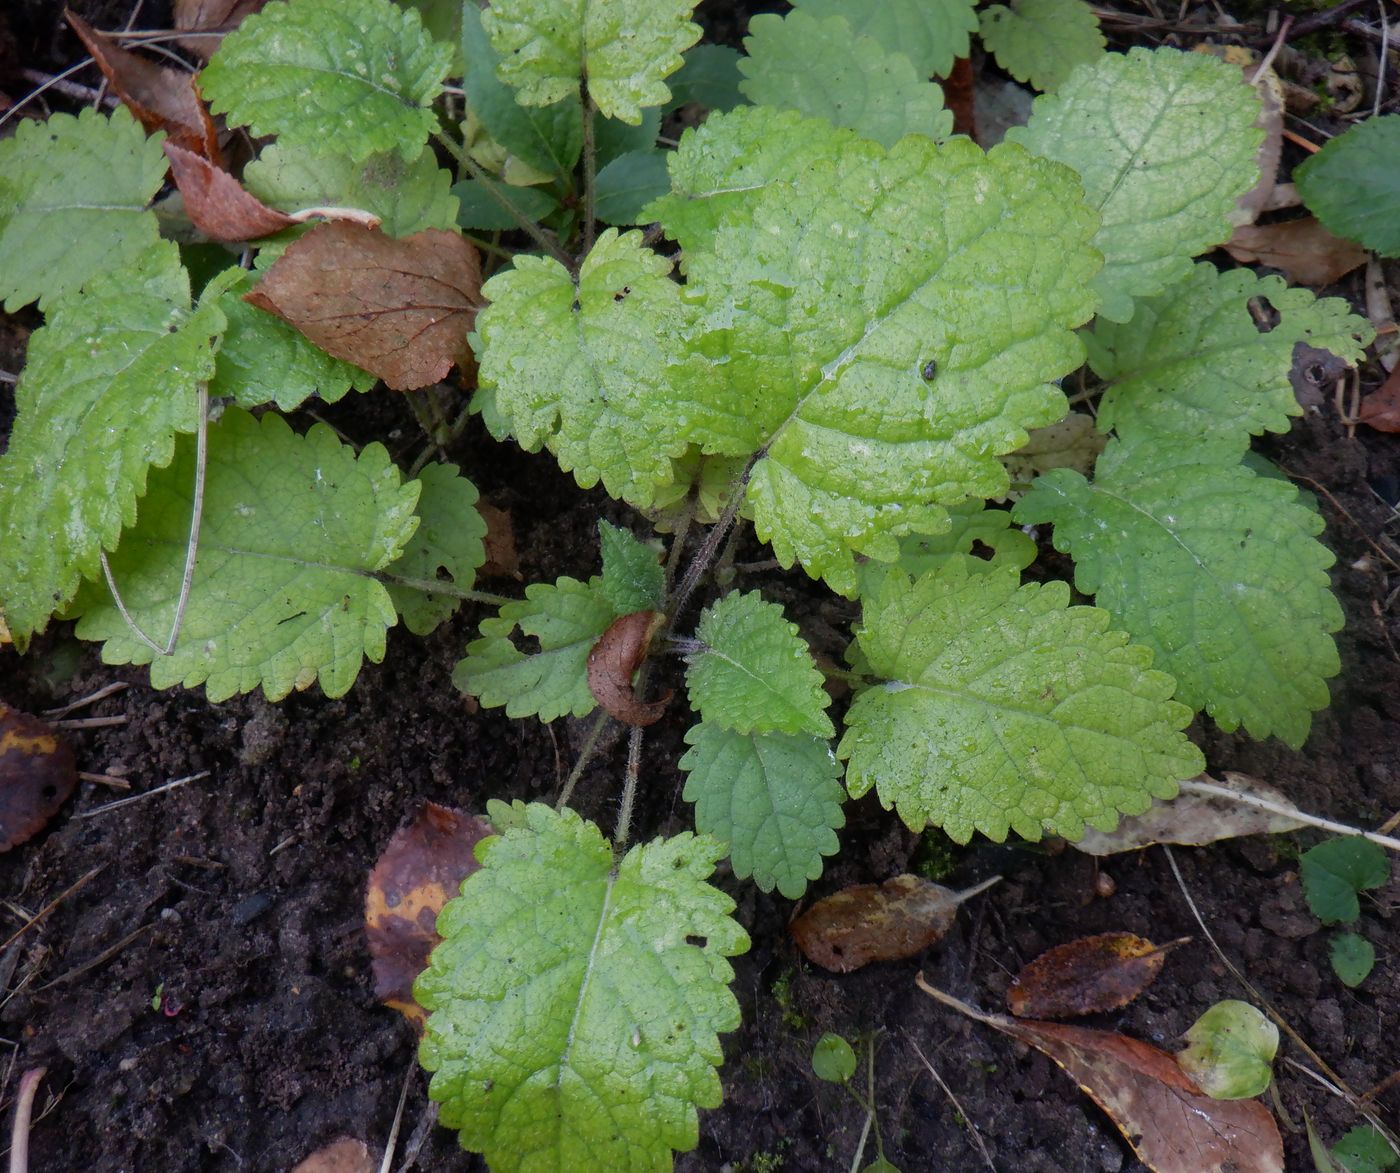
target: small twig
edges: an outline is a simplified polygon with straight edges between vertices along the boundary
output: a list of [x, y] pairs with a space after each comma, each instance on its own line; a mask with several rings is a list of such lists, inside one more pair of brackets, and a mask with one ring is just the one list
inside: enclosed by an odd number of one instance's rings
[[584, 770], [592, 758], [598, 741], [609, 719], [609, 714], [600, 710], [595, 717], [593, 725], [580, 749], [578, 758], [563, 786], [555, 803], [555, 811], [563, 810]]
[[94, 692], [71, 702], [59, 708], [45, 711], [42, 715], [49, 719], [63, 718], [80, 708], [87, 707], [111, 696], [126, 690], [131, 686], [126, 682], [118, 681], [109, 684]]
[[402, 1084], [390, 1133], [385, 1145], [379, 1173], [390, 1173], [406, 1102], [412, 1078], [418, 1066], [415, 1058], [408, 1064]]
[[67, 78], [93, 64], [93, 58], [87, 57], [77, 64], [56, 75], [49, 75], [35, 69], [23, 68], [18, 71], [21, 77], [36, 84], [38, 88], [20, 100], [0, 120], [1, 125], [18, 107], [28, 103], [50, 89], [75, 101], [113, 106], [118, 105], [118, 99], [110, 95], [103, 97], [98, 89], [78, 83], [68, 81]]
[[50, 725], [55, 729], [76, 730], [109, 727], [124, 725], [129, 721], [125, 713], [111, 716], [63, 719], [51, 721]]
[[73, 819], [84, 819], [94, 817], [148, 798], [200, 779], [210, 776], [211, 771], [206, 770], [170, 781], [152, 789], [126, 798], [119, 799], [101, 806], [72, 815]]
[[1285, 17], [1281, 23], [1272, 45], [1253, 71], [1248, 80], [1251, 85], [1257, 83], [1260, 77], [1269, 69], [1284, 45], [1294, 18], [1290, 15]]
[[1249, 806], [1283, 816], [1337, 834], [1364, 838], [1390, 850], [1400, 852], [1400, 840], [1302, 812], [1295, 808], [1253, 795], [1247, 795], [1220, 786], [1191, 779], [1179, 782], [1179, 787], [1184, 791], [1210, 795], [1241, 805]]
[[32, 927], [41, 921], [60, 904], [87, 884], [107, 866], [100, 863], [81, 877], [31, 917], [0, 945], [0, 952], [4, 951]]
[[1384, 0], [1376, 0], [1381, 23], [1381, 43], [1375, 88], [1372, 117], [1379, 117], [1382, 108], [1389, 52], [1390, 30]]
[[34, 1101], [39, 1084], [46, 1073], [46, 1067], [40, 1066], [26, 1071], [21, 1077], [18, 1088], [14, 1121], [12, 1130], [9, 1160], [9, 1173], [28, 1173], [29, 1163], [29, 1136]]
[[7, 383], [11, 385], [16, 385], [18, 381], [18, 375], [5, 370], [0, 370], [0, 382]]
[[138, 938], [155, 927], [155, 922], [151, 922], [131, 932], [90, 960], [36, 988], [37, 993], [73, 980], [100, 966], [117, 955]]
[[106, 774], [99, 774], [79, 771], [77, 777], [82, 780], [120, 790], [130, 790], [130, 782], [125, 779]]
[[912, 1036], [908, 1031], [904, 1031], [905, 1038], [927, 1070], [954, 1106], [955, 1110], [962, 1119], [966, 1127], [988, 1168], [996, 1173], [995, 1165], [976, 1125], [955, 1094], [924, 1054]]

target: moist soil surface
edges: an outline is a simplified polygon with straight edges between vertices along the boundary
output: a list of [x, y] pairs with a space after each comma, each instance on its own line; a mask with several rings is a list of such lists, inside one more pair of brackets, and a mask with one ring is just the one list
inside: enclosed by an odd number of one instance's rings
[[[365, 878], [391, 834], [430, 801], [481, 811], [488, 797], [551, 801], [572, 765], [590, 722], [514, 720], [472, 704], [450, 685], [450, 671], [487, 610], [469, 605], [427, 640], [393, 629], [383, 664], [366, 664], [348, 695], [332, 701], [313, 688], [273, 706], [256, 694], [213, 706], [198, 691], [152, 691], [142, 669], [109, 666], [58, 623], [23, 656], [0, 650], [0, 700], [36, 713], [120, 681], [130, 686], [77, 714], [122, 722], [68, 733], [82, 771], [126, 777], [133, 796], [196, 774], [195, 780], [114, 809], [122, 793], [86, 781], [44, 833], [0, 858], [0, 941], [57, 900], [44, 920], [0, 949], [5, 1120], [23, 1070], [47, 1067], [30, 1141], [32, 1170], [284, 1170], [339, 1135], [382, 1149], [406, 1084], [397, 1169], [484, 1169], [434, 1122], [409, 1025], [375, 997], [362, 921]], [[734, 962], [744, 1024], [725, 1038], [724, 1106], [702, 1113], [698, 1148], [676, 1159], [680, 1171], [849, 1169], [866, 1115], [842, 1089], [815, 1079], [808, 1056], [823, 1031], [876, 1038], [875, 1089], [886, 1154], [902, 1170], [1116, 1171], [1143, 1168], [1111, 1122], [1048, 1058], [935, 1004], [914, 987], [914, 974], [974, 1004], [1000, 1011], [1011, 975], [1045, 948], [1089, 934], [1123, 930], [1161, 942], [1189, 936], [1145, 995], [1092, 1023], [1172, 1050], [1198, 1015], [1221, 998], [1265, 999], [1352, 1090], [1363, 1094], [1400, 1069], [1400, 874], [1364, 899], [1360, 931], [1375, 944], [1377, 968], [1358, 990], [1343, 987], [1328, 965], [1329, 932], [1306, 910], [1296, 856], [1321, 836], [1313, 832], [1175, 850], [1184, 883], [1220, 948], [1206, 941], [1160, 847], [1097, 861], [1072, 849], [974, 843], [966, 849], [910, 833], [870, 798], [848, 804], [842, 847], [811, 895], [920, 868], [957, 888], [999, 873], [1005, 880], [964, 908], [947, 938], [920, 957], [837, 977], [803, 962], [785, 930], [794, 903], [719, 872], [754, 947]], [[1222, 733], [1207, 720], [1192, 728], [1214, 772], [1240, 770], [1276, 785], [1305, 809], [1359, 826], [1378, 826], [1400, 808], [1400, 626], [1395, 616], [1397, 440], [1361, 427], [1350, 434], [1332, 401], [1332, 370], [1300, 351], [1295, 381], [1307, 410], [1290, 435], [1263, 445], [1301, 486], [1317, 492], [1346, 621], [1332, 700], [1302, 751]], [[597, 492], [581, 493], [549, 458], [524, 454], [471, 428], [449, 453], [514, 524], [520, 575], [484, 582], [484, 588], [517, 595], [525, 582], [596, 572], [596, 518], [644, 526]], [[647, 738], [635, 825], [643, 836], [678, 833], [691, 824], [676, 763], [689, 716], [677, 702]], [[49, 4], [22, 0], [0, 22], [5, 92], [24, 93], [16, 68], [55, 72], [80, 56]], [[1285, 1061], [1276, 1079], [1290, 1169], [1310, 1169], [1303, 1112], [1329, 1142], [1360, 1121], [1351, 1107]], [[796, 573], [740, 572], [738, 583], [782, 603], [819, 652], [838, 657], [851, 610]], [[378, 438], [406, 465], [423, 441], [403, 398], [381, 392], [317, 411], [358, 445]], [[582, 779], [572, 805], [608, 829], [615, 818], [626, 743], [613, 734]], [[0, 319], [0, 369], [18, 371], [33, 312]], [[77, 6], [98, 27], [120, 27], [132, 13], [130, 0]], [[710, 17], [713, 34], [734, 43], [744, 16], [728, 8]], [[1394, 1082], [1373, 1101], [1379, 1115], [1400, 1120], [1400, 1087]], [[13, 388], [0, 382], [0, 430], [13, 416]], [[148, 2], [138, 19], [160, 28], [169, 10]], [[1317, 1069], [1299, 1047], [1285, 1040], [1282, 1056]], [[1359, 304], [1359, 274], [1338, 292]], [[751, 541], [738, 560], [768, 556]], [[957, 1099], [932, 1079], [920, 1050]]]

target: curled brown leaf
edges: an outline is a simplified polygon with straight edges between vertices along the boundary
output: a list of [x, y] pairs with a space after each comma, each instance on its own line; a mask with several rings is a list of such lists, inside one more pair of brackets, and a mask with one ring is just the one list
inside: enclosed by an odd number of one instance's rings
[[611, 716], [631, 726], [642, 727], [653, 724], [661, 717], [672, 695], [669, 691], [660, 699], [650, 702], [641, 702], [633, 692], [632, 676], [646, 657], [652, 637], [666, 618], [661, 613], [643, 609], [621, 617], [612, 623], [591, 649], [587, 661], [587, 678], [590, 691], [601, 708]]
[[223, 242], [242, 242], [270, 235], [294, 223], [292, 218], [263, 204], [244, 189], [233, 176], [200, 155], [167, 141], [162, 147], [170, 163], [173, 177], [182, 195], [186, 212], [196, 228], [212, 240]]
[[223, 35], [237, 27], [245, 17], [260, 11], [269, 0], [174, 0], [174, 28], [191, 34], [178, 40], [181, 47], [206, 61], [220, 45]]

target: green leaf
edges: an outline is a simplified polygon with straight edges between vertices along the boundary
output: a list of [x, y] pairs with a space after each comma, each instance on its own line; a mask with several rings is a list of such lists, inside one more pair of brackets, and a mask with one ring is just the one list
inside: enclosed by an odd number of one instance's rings
[[1258, 98], [1237, 68], [1209, 55], [1162, 48], [1152, 51], [1134, 47], [1127, 55], [1107, 54], [1076, 70], [1055, 93], [1037, 98], [1028, 127], [1010, 130], [1007, 137], [1040, 155], [1068, 164], [1079, 172], [1089, 204], [1099, 211], [1103, 222], [1094, 241], [1106, 263], [1094, 284], [1102, 299], [1101, 316], [1122, 323], [1133, 316], [1133, 298], [1154, 295], [1189, 274], [1190, 258], [1229, 238], [1234, 204], [1259, 178], [1255, 154], [1263, 133], [1252, 125], [1260, 112]]
[[694, 0], [650, 0], [640, 11], [635, 0], [497, 0], [481, 17], [499, 59], [498, 77], [518, 90], [518, 101], [527, 106], [547, 106], [580, 93], [580, 82], [586, 69], [588, 94], [602, 114], [636, 125], [640, 121], [642, 107], [663, 105], [671, 95], [663, 80], [683, 64], [680, 54], [700, 39], [701, 29], [689, 21]]
[[495, 1173], [532, 1170], [665, 1170], [671, 1166], [670, 1150], [689, 1150], [698, 1142], [697, 1108], [718, 1106], [722, 1090], [714, 1068], [723, 1060], [718, 1035], [740, 1025], [739, 1005], [727, 987], [734, 974], [725, 957], [746, 951], [749, 939], [730, 916], [734, 902], [706, 881], [723, 849], [708, 837], [685, 834], [632, 848], [619, 864], [599, 830], [569, 810], [556, 813], [537, 803], [526, 808], [528, 824], [482, 842], [477, 851], [483, 865], [443, 909], [436, 926], [443, 938], [414, 987], [415, 998], [430, 1012], [419, 1060], [433, 1073], [429, 1097], [442, 1104], [441, 1123], [459, 1131], [463, 1147], [482, 1152]]
[[752, 878], [765, 893], [776, 887], [783, 896], [796, 900], [822, 872], [822, 858], [840, 850], [835, 830], [844, 825], [839, 767], [826, 740], [809, 734], [740, 733], [703, 721], [687, 731], [686, 740], [691, 747], [679, 762], [688, 775], [682, 797], [695, 804], [696, 829], [727, 843], [735, 876], [741, 879]]
[[830, 703], [820, 674], [796, 625], [787, 621], [780, 605], [765, 602], [757, 591], [744, 594], [732, 593], [707, 607], [696, 630], [701, 649], [687, 656], [686, 681], [690, 699], [706, 721], [738, 733], [805, 732], [828, 739], [835, 729], [825, 711]]
[[467, 66], [463, 87], [471, 110], [496, 142], [537, 170], [562, 177], [571, 174], [580, 157], [583, 137], [582, 110], [576, 95], [549, 106], [522, 106], [516, 99], [514, 90], [497, 77], [499, 59], [482, 25], [481, 10], [473, 3], [463, 4], [462, 44]]
[[695, 103], [713, 111], [727, 111], [743, 103], [744, 99], [740, 91], [739, 52], [727, 45], [699, 44], [684, 53], [684, 64], [669, 80], [672, 96], [666, 107], [667, 112], [686, 104]]
[[[457, 465], [429, 462], [417, 476], [421, 490], [416, 511], [421, 522], [400, 556], [384, 569], [390, 574], [427, 581], [444, 578], [459, 590], [470, 590], [474, 583], [476, 572], [486, 560], [484, 541], [487, 527], [476, 508], [479, 495], [471, 481], [459, 475]], [[425, 636], [453, 614], [460, 605], [461, 599], [391, 582], [386, 584], [390, 597], [409, 631]]]
[[1349, 1173], [1382, 1173], [1398, 1164], [1400, 1160], [1380, 1132], [1368, 1125], [1351, 1128], [1332, 1149], [1332, 1156], [1344, 1164]]
[[109, 119], [88, 108], [75, 117], [58, 113], [44, 122], [20, 120], [12, 137], [0, 142], [0, 299], [9, 313], [35, 300], [47, 311], [55, 299], [78, 290], [96, 275], [135, 267], [159, 237], [157, 220], [146, 208], [163, 183], [167, 167], [159, 135], [149, 137], [124, 107], [118, 106]]
[[1350, 988], [1355, 988], [1365, 981], [1374, 967], [1376, 956], [1374, 947], [1369, 940], [1353, 932], [1345, 932], [1335, 935], [1329, 947], [1329, 958], [1334, 971], [1340, 980]]
[[451, 189], [452, 174], [439, 167], [431, 151], [424, 151], [407, 163], [398, 153], [380, 153], [356, 162], [340, 152], [325, 152], [306, 146], [291, 147], [279, 142], [267, 147], [244, 171], [244, 182], [249, 191], [270, 206], [291, 212], [311, 207], [351, 207], [369, 211], [380, 218], [382, 231], [393, 237], [403, 237], [428, 228], [455, 229], [458, 205]]
[[1400, 256], [1400, 160], [1400, 114], [1369, 118], [1327, 142], [1324, 147], [1295, 170], [1294, 179], [1304, 203], [1328, 229], [1386, 257]]
[[664, 594], [664, 571], [658, 559], [659, 547], [657, 543], [640, 541], [630, 531], [613, 525], [605, 520], [599, 520], [598, 525], [603, 571], [599, 584], [600, 594], [609, 601], [617, 617], [638, 611], [660, 609]]
[[170, 463], [176, 432], [193, 432], [197, 426], [197, 384], [214, 374], [213, 345], [226, 323], [216, 304], [204, 304], [191, 313], [189, 283], [175, 245], [161, 241], [119, 270], [91, 274], [84, 292], [57, 300], [45, 325], [32, 333], [25, 369], [16, 390], [16, 417], [7, 452], [0, 459], [0, 609], [21, 651], [32, 634], [44, 630], [49, 616], [73, 598], [81, 579], [98, 576], [100, 551], [115, 549], [121, 529], [135, 521], [137, 500], [146, 489], [148, 467]]
[[603, 222], [616, 225], [630, 225], [645, 222], [640, 212], [653, 200], [669, 191], [670, 187], [666, 154], [652, 147], [642, 151], [629, 152], [614, 159], [599, 171], [596, 178], [596, 214]]
[[[464, 229], [491, 230], [516, 229], [520, 224], [489, 191], [487, 183], [467, 179], [453, 186], [452, 192], [459, 202], [457, 224]], [[539, 223], [561, 206], [555, 196], [549, 190], [536, 187], [506, 185], [498, 181], [489, 181], [528, 219]]]
[[813, 1071], [823, 1081], [835, 1083], [847, 1083], [854, 1074], [857, 1066], [857, 1058], [849, 1042], [841, 1036], [830, 1032], [825, 1032], [814, 1046], [811, 1059]]
[[[1098, 412], [1098, 427], [1133, 441], [1183, 440], [1192, 443], [1200, 460], [1237, 461], [1248, 448], [1250, 435], [1288, 431], [1291, 417], [1303, 414], [1290, 381], [1294, 346], [1299, 342], [1332, 351], [1351, 364], [1360, 360], [1374, 333], [1368, 322], [1352, 314], [1346, 302], [1340, 298], [1317, 299], [1305, 288], [1289, 288], [1279, 276], [1260, 278], [1244, 268], [1223, 273], [1204, 262], [1159, 296], [1138, 301], [1130, 321], [1122, 325], [1101, 321], [1084, 337], [1092, 368], [1107, 384]], [[1247, 305], [1254, 298], [1266, 299], [1280, 318], [1271, 331], [1260, 332]]]
[[[327, 696], [342, 696], [353, 684], [364, 657], [379, 663], [385, 650], [385, 630], [397, 621], [387, 590], [370, 576], [396, 558], [416, 528], [417, 483], [405, 484], [381, 444], [368, 444], [358, 456], [321, 423], [300, 437], [275, 413], [258, 418], [232, 407], [211, 427], [198, 560], [180, 637], [172, 655], [160, 656], [136, 638], [103, 586], [89, 586], [75, 605], [79, 638], [105, 640], [104, 663], [150, 664], [153, 687], [204, 685], [213, 704], [260, 686], [270, 701], [319, 681]], [[142, 629], [160, 639], [172, 628], [185, 563], [195, 471], [194, 441], [184, 436], [169, 467], [153, 474], [135, 527], [124, 534], [110, 566], [130, 615]]]
[[975, 574], [963, 558], [912, 581], [892, 574], [865, 603], [857, 647], [873, 672], [887, 680], [856, 693], [837, 754], [848, 760], [847, 787], [854, 798], [877, 786], [882, 804], [894, 807], [911, 830], [939, 824], [956, 842], [967, 842], [975, 830], [1002, 842], [1010, 829], [1030, 840], [1049, 833], [1077, 839], [1087, 824], [1102, 829], [1114, 827], [1118, 813], [1141, 814], [1155, 797], [1172, 797], [1178, 781], [1203, 769], [1202, 754], [1180, 733], [1191, 713], [1172, 699], [1172, 677], [1151, 668], [1152, 654], [1109, 626], [1110, 616], [1096, 607], [1068, 606], [1069, 588], [1061, 582], [1017, 586], [1018, 573], [1011, 569]]
[[[893, 571], [915, 579], [967, 554], [965, 565], [971, 573], [988, 573], [1008, 566], [1020, 571], [1036, 560], [1036, 542], [1012, 524], [1012, 515], [1006, 510], [986, 508], [981, 501], [948, 507], [951, 529], [940, 535], [909, 535], [900, 539], [898, 558], [892, 563], [866, 562], [859, 567], [859, 594], [863, 597], [876, 593], [887, 574]], [[974, 556], [974, 547], [979, 544], [988, 549], [991, 558]]]
[[1017, 522], [1054, 524], [1054, 546], [1075, 559], [1075, 586], [1096, 598], [1134, 638], [1157, 652], [1159, 665], [1178, 679], [1177, 698], [1197, 710], [1204, 708], [1228, 732], [1242, 725], [1254, 737], [1278, 736], [1296, 749], [1307, 737], [1312, 713], [1328, 704], [1326, 680], [1340, 670], [1332, 633], [1342, 627], [1342, 611], [1330, 592], [1327, 571], [1335, 556], [1316, 539], [1323, 521], [1303, 505], [1291, 483], [1258, 476], [1245, 467], [1218, 464], [1190, 443], [1125, 446], [1114, 440], [1099, 460], [1093, 485], [1069, 469], [1044, 474], [1013, 511]]
[[752, 18], [744, 45], [749, 55], [737, 64], [745, 78], [739, 89], [755, 104], [791, 109], [854, 131], [889, 148], [905, 134], [914, 133], [941, 140], [953, 132], [953, 114], [944, 108], [941, 89], [920, 76], [905, 54], [888, 50], [872, 37], [856, 35], [845, 16], [818, 17], [798, 8], [784, 17], [763, 13]]
[[1243, 1001], [1224, 1000], [1210, 1007], [1185, 1033], [1188, 1046], [1176, 1056], [1179, 1064], [1197, 1086], [1212, 1098], [1222, 1100], [1246, 1099], [1262, 1094], [1272, 1080], [1272, 1064], [1279, 1042], [1279, 1030], [1257, 1007]]
[[1053, 90], [1063, 83], [1077, 65], [1095, 62], [1104, 53], [1105, 41], [1093, 10], [1082, 0], [1012, 0], [1011, 6], [996, 4], [983, 9], [980, 18], [980, 31], [983, 42], [996, 58], [998, 65], [1017, 79], [1043, 91]]
[[654, 107], [643, 110], [641, 121], [634, 125], [611, 118], [595, 118], [595, 145], [598, 168], [602, 168], [621, 155], [655, 148], [660, 131], [661, 113], [659, 108]]
[[216, 357], [214, 376], [208, 383], [211, 397], [230, 397], [239, 407], [250, 408], [273, 402], [282, 411], [292, 411], [314, 395], [326, 402], [336, 402], [351, 390], [368, 391], [378, 382], [375, 375], [328, 355], [283, 319], [252, 307], [242, 297], [256, 284], [256, 275], [236, 268], [224, 271], [229, 286], [216, 300], [228, 323]]
[[462, 64], [460, 57], [461, 26], [466, 5], [463, 0], [395, 0], [400, 7], [411, 9], [417, 12], [427, 33], [435, 40], [455, 48], [451, 66], [452, 76], [456, 76], [461, 72]]
[[969, 34], [978, 28], [974, 0], [882, 0], [878, 2], [853, 4], [848, 0], [797, 0], [798, 9], [817, 17], [840, 15], [847, 17], [857, 34], [873, 37], [889, 51], [907, 54], [922, 75], [946, 76], [951, 70], [955, 59], [968, 56], [970, 47]]
[[1314, 915], [1327, 925], [1355, 922], [1360, 917], [1359, 892], [1382, 886], [1389, 879], [1390, 863], [1382, 847], [1360, 837], [1347, 836], [1325, 840], [1303, 854], [1300, 861], [1300, 871], [1305, 898]]
[[231, 124], [248, 126], [255, 136], [277, 135], [282, 147], [324, 148], [328, 142], [351, 162], [361, 162], [378, 153], [397, 151], [406, 162], [416, 158], [438, 122], [430, 107], [453, 60], [453, 47], [433, 41], [416, 12], [401, 10], [388, 0], [276, 0], [228, 34], [200, 76], [200, 89], [214, 112], [226, 114]]

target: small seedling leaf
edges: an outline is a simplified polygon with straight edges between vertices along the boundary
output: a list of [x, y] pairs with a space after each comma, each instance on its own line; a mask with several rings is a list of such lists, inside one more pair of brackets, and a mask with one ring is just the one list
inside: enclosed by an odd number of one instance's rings
[[1012, 0], [1010, 7], [998, 3], [980, 11], [980, 28], [983, 44], [993, 53], [999, 66], [1017, 79], [1041, 91], [1056, 90], [1077, 66], [1093, 63], [1104, 54], [1105, 44], [1096, 16], [1085, 0]]
[[823, 686], [823, 678], [795, 624], [787, 621], [780, 606], [763, 600], [759, 592], [735, 593], [726, 596], [705, 609], [696, 632], [703, 648], [689, 656], [686, 680], [691, 702], [706, 722], [743, 734], [773, 732], [806, 733], [829, 739], [836, 729], [825, 711], [831, 701]]
[[1310, 909], [1325, 924], [1350, 924], [1360, 917], [1359, 892], [1382, 886], [1390, 876], [1390, 864], [1384, 848], [1356, 835], [1325, 840], [1304, 853], [1299, 863], [1304, 894]]
[[825, 740], [809, 734], [741, 734], [703, 721], [687, 731], [686, 740], [691, 747], [678, 763], [688, 774], [682, 797], [695, 804], [696, 830], [727, 842], [734, 874], [741, 879], [751, 878], [765, 892], [776, 890], [789, 899], [798, 899], [821, 873], [824, 859], [840, 849], [835, 831], [844, 825], [839, 765]]
[[42, 829], [70, 796], [77, 783], [75, 760], [71, 749], [40, 719], [0, 702], [0, 852], [5, 852], [31, 838]]
[[1293, 173], [1298, 191], [1305, 204], [1330, 230], [1386, 257], [1400, 256], [1400, 161], [1400, 114], [1369, 118], [1327, 142], [1317, 154], [1307, 160]]
[[[429, 581], [440, 579], [459, 590], [471, 590], [477, 570], [484, 564], [486, 525], [476, 507], [480, 495], [470, 480], [458, 474], [457, 465], [429, 462], [419, 473], [420, 494], [417, 507], [420, 524], [398, 559], [385, 568], [388, 574]], [[389, 581], [386, 588], [408, 630], [426, 636], [455, 612], [462, 601], [451, 594], [437, 594]]]
[[268, 207], [247, 192], [233, 176], [204, 157], [167, 141], [164, 151], [171, 164], [172, 175], [183, 198], [185, 210], [197, 229], [212, 240], [223, 242], [238, 242], [252, 240], [281, 231], [293, 223], [291, 217]]
[[1126, 933], [1107, 933], [1075, 940], [1046, 951], [1020, 970], [1007, 991], [1008, 1008], [1019, 1018], [1060, 1018], [1107, 1012], [1125, 1006], [1157, 979], [1168, 951], [1137, 935]]
[[886, 679], [855, 694], [838, 754], [849, 761], [846, 785], [855, 798], [877, 786], [882, 803], [895, 808], [911, 830], [938, 824], [957, 842], [966, 842], [975, 830], [1001, 842], [1011, 830], [1031, 840], [1046, 832], [1077, 837], [1087, 824], [1111, 829], [1119, 812], [1141, 814], [1153, 798], [1174, 795], [1176, 781], [1200, 772], [1202, 755], [1180, 732], [1190, 720], [1190, 711], [1172, 700], [1173, 678], [1151, 668], [1152, 654], [1110, 625], [1107, 611], [1069, 604], [1069, 587], [1060, 581], [1018, 586], [1019, 575], [1009, 568], [974, 574], [961, 558], [914, 580], [891, 574], [865, 605], [857, 646], [873, 674]]
[[1197, 1086], [1213, 1099], [1222, 1100], [1248, 1099], [1264, 1093], [1272, 1079], [1272, 1065], [1279, 1041], [1279, 1029], [1256, 1007], [1238, 1000], [1224, 1000], [1211, 1007], [1186, 1032], [1187, 1047], [1177, 1055], [1177, 1062]]
[[388, 0], [299, 0], [295, 3], [273, 3], [228, 35], [199, 78], [200, 88], [215, 112], [226, 114], [231, 124], [247, 125], [255, 136], [277, 135], [282, 147], [324, 148], [326, 142], [354, 163], [381, 152], [396, 151], [407, 161], [415, 159], [438, 124], [431, 107], [453, 58], [453, 48], [436, 42], [426, 33], [418, 13], [401, 9]]
[[600, 590], [619, 616], [642, 610], [657, 610], [662, 606], [664, 591], [664, 572], [659, 561], [660, 548], [656, 543], [639, 540], [629, 531], [600, 519], [598, 526], [603, 571]]
[[590, 650], [586, 662], [588, 690], [606, 713], [629, 726], [646, 727], [660, 719], [672, 695], [669, 691], [662, 697], [652, 702], [642, 702], [633, 691], [632, 677], [647, 656], [652, 636], [665, 621], [663, 613], [643, 609], [615, 619]]
[[1369, 940], [1354, 932], [1343, 932], [1333, 937], [1329, 947], [1329, 958], [1333, 969], [1339, 979], [1348, 987], [1355, 988], [1365, 981], [1374, 967], [1376, 959], [1375, 949]]
[[885, 0], [881, 3], [852, 4], [845, 0], [798, 0], [798, 9], [817, 17], [846, 16], [857, 34], [874, 38], [888, 51], [906, 54], [922, 76], [947, 76], [956, 58], [968, 56], [970, 34], [978, 28], [974, 0]]
[[1348, 1173], [1383, 1173], [1400, 1163], [1400, 1158], [1377, 1129], [1368, 1125], [1364, 1125], [1351, 1128], [1332, 1149], [1331, 1156], [1344, 1165]]
[[483, 866], [444, 909], [436, 924], [444, 940], [415, 986], [415, 997], [431, 1013], [419, 1059], [433, 1074], [429, 1096], [442, 1105], [441, 1123], [458, 1130], [463, 1147], [483, 1153], [495, 1173], [521, 1173], [529, 1169], [665, 1169], [672, 1149], [689, 1150], [698, 1140], [697, 1108], [718, 1106], [722, 1091], [714, 1067], [723, 1059], [717, 1035], [740, 1025], [739, 1005], [727, 985], [734, 973], [725, 958], [747, 950], [747, 936], [731, 917], [731, 898], [706, 882], [724, 847], [708, 837], [683, 834], [632, 848], [619, 863], [599, 829], [574, 814], [534, 804], [525, 809], [526, 823], [485, 842], [478, 853]]
[[811, 1061], [814, 1074], [824, 1081], [834, 1083], [847, 1083], [855, 1073], [857, 1066], [857, 1058], [849, 1042], [837, 1033], [825, 1032], [813, 1047]]

